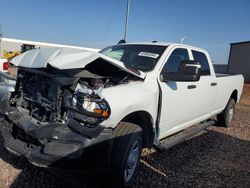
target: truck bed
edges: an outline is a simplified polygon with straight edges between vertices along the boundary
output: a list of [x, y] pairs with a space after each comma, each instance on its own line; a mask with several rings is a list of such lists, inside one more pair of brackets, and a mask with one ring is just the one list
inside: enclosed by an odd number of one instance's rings
[[221, 77], [234, 76], [241, 75], [239, 74], [233, 74], [219, 73], [215, 73], [216, 78], [217, 77]]
[[238, 74], [225, 74], [217, 73], [215, 74], [216, 78], [215, 81], [217, 84], [217, 95], [215, 104], [215, 108], [217, 112], [219, 112], [224, 109], [230, 97], [233, 93], [235, 91], [238, 97], [236, 102], [238, 102], [240, 98], [242, 91], [244, 80], [243, 76]]

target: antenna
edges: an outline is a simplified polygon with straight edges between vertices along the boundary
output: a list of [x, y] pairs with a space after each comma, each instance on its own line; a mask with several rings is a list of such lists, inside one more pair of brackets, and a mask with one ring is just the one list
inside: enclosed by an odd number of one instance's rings
[[1, 41], [3, 34], [1, 24], [0, 27], [0, 41]]
[[130, 0], [127, 0], [127, 4], [126, 17], [125, 28], [125, 32], [124, 39], [126, 42], [127, 38], [128, 24], [129, 13], [130, 5]]
[[186, 40], [187, 37], [185, 36], [180, 39], [180, 43], [183, 44], [184, 40]]

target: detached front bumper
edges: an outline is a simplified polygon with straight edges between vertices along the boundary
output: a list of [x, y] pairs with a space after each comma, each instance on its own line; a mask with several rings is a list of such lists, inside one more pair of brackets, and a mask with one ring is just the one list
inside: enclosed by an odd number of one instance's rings
[[[2, 118], [0, 125], [0, 130], [4, 139], [6, 148], [12, 153], [26, 157], [30, 162], [37, 166], [43, 167], [58, 168], [73, 170], [82, 170], [105, 169], [109, 166], [110, 155], [112, 146], [112, 129], [106, 129], [98, 130], [98, 135], [93, 132], [89, 135], [96, 135], [95, 137], [89, 137], [85, 134], [77, 132], [71, 127], [66, 124], [57, 123], [46, 125], [36, 126], [22, 116], [15, 114], [15, 118]], [[70, 121], [67, 123], [75, 123]]]

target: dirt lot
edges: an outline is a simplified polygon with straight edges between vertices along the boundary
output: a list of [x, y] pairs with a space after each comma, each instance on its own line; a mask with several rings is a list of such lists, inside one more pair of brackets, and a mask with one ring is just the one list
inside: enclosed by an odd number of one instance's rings
[[[250, 85], [246, 85], [244, 89], [244, 94], [240, 103], [237, 107], [236, 114], [232, 127], [227, 129], [215, 126], [210, 128], [181, 144], [161, 153], [156, 152], [154, 149], [145, 149], [141, 158], [141, 168], [133, 187], [250, 187], [250, 97]], [[0, 134], [0, 188], [9, 187], [65, 187], [72, 186], [67, 177], [60, 181], [48, 171], [33, 166], [24, 159], [10, 154], [3, 146], [3, 140]], [[100, 187], [95, 182], [94, 178], [86, 176], [86, 180], [85, 187]]]

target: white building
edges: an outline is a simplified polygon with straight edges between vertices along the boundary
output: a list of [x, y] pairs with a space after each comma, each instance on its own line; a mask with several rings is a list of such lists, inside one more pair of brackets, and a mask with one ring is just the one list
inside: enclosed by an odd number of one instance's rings
[[43, 42], [32, 41], [15, 39], [7, 38], [0, 38], [0, 57], [3, 56], [3, 52], [4, 50], [8, 52], [24, 52], [31, 49], [37, 48], [52, 47], [63, 48], [80, 49], [85, 50], [94, 51], [96, 52], [100, 50], [100, 49], [89, 48], [77, 46], [73, 46], [60, 44], [47, 43]]
[[245, 81], [245, 82], [250, 83], [250, 41], [247, 41], [245, 42], [231, 43], [230, 55], [229, 58], [228, 69], [228, 73], [241, 74], [243, 74]]

